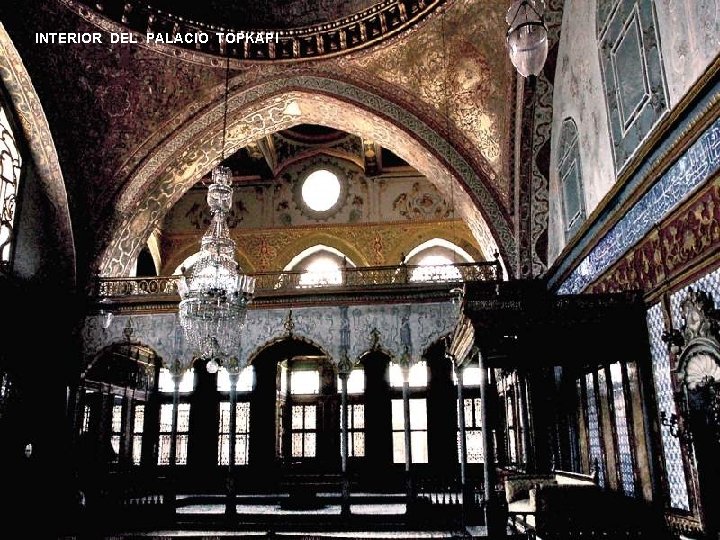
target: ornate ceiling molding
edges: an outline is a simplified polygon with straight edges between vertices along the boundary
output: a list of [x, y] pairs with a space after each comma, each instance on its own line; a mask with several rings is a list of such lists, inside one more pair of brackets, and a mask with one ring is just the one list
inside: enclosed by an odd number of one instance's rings
[[[465, 220], [482, 248], [485, 258], [491, 259], [495, 251], [499, 251], [507, 266], [512, 266], [516, 255], [512, 227], [486, 178], [480, 175], [456, 149], [427, 124], [411, 113], [388, 100], [345, 82], [318, 77], [297, 75], [272, 80], [235, 92], [228, 100], [229, 121], [226, 153], [232, 153], [254, 140], [301, 123], [315, 123], [342, 130], [376, 141], [412, 165], [435, 184], [443, 195], [454, 198], [459, 216]], [[117, 226], [113, 228], [112, 237], [100, 259], [99, 269], [102, 275], [126, 275], [152, 229], [178, 199], [219, 161], [222, 130], [222, 103], [216, 103], [202, 111], [159, 145], [132, 174], [119, 198]]]
[[[272, 30], [273, 38], [267, 43], [253, 43], [246, 41], [222, 44], [216, 33], [239, 35], [251, 31], [266, 30], [257, 28], [221, 27], [194, 21], [155, 9], [140, 0], [60, 0], [65, 4], [93, 24], [109, 32], [132, 31], [138, 34], [137, 39], [148, 47], [162, 52], [173, 51], [173, 55], [202, 62], [202, 55], [226, 56], [243, 61], [261, 62], [274, 61], [293, 61], [332, 57], [376, 44], [400, 33], [417, 24], [443, 4], [447, 0], [384, 0], [363, 11], [326, 23], [284, 30]], [[181, 36], [206, 34], [209, 38], [204, 42], [198, 38], [183, 41], [171, 46], [145, 41], [148, 32]]]
[[15, 48], [10, 37], [6, 32], [4, 26], [0, 22], [0, 82], [7, 90], [30, 153], [34, 167], [46, 194], [52, 214], [49, 218], [58, 232], [57, 237], [63, 244], [63, 250], [70, 260], [73, 274], [72, 281], [76, 279], [76, 254], [65, 183], [48, 122], [37, 94], [27, 71], [18, 52]]

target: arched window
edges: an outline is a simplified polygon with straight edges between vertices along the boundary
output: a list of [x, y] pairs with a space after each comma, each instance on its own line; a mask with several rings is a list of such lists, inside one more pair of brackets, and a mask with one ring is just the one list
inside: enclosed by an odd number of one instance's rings
[[[236, 387], [237, 394], [235, 408], [236, 421], [235, 426], [235, 465], [247, 465], [249, 460], [250, 428], [250, 400], [255, 381], [254, 366], [248, 365], [240, 371]], [[217, 465], [228, 465], [230, 461], [230, 440], [231, 436], [230, 425], [231, 416], [230, 411], [230, 396], [231, 384], [229, 372], [224, 368], [220, 368], [217, 374], [216, 388], [219, 394], [218, 452], [217, 459]]]
[[440, 238], [434, 238], [414, 248], [404, 260], [407, 265], [418, 266], [410, 272], [409, 280], [413, 282], [435, 282], [462, 281], [462, 276], [459, 270], [453, 265], [459, 263], [473, 262], [472, 256], [455, 244]]
[[14, 225], [16, 210], [16, 204], [20, 182], [22, 161], [7, 110], [0, 101], [0, 232], [0, 266], [5, 266], [10, 262], [14, 239]]
[[582, 172], [579, 150], [577, 125], [570, 117], [563, 121], [558, 148], [558, 175], [562, 197], [563, 227], [565, 238], [569, 239], [578, 229], [585, 218], [585, 213]]
[[[427, 403], [428, 366], [426, 360], [420, 360], [413, 364], [410, 369], [408, 378], [410, 390], [409, 404], [411, 449], [412, 463], [428, 463], [428, 426]], [[403, 385], [402, 367], [395, 363], [391, 363], [389, 371], [389, 380], [392, 391], [391, 407], [392, 421], [392, 435], [393, 459], [394, 463], [405, 463], [405, 435], [404, 404], [400, 390]]]
[[343, 253], [334, 248], [319, 244], [303, 251], [299, 254], [285, 267], [284, 271], [302, 271], [298, 281], [298, 287], [312, 287], [338, 285], [342, 284], [343, 280], [342, 270], [344, 266], [355, 266]]
[[[161, 402], [158, 435], [158, 448], [157, 465], [170, 465], [170, 451], [172, 436], [172, 417], [173, 413], [172, 394], [174, 390], [174, 385], [170, 371], [165, 368], [161, 368], [159, 378], [159, 387]], [[181, 395], [178, 407], [178, 420], [175, 438], [176, 444], [176, 450], [175, 465], [186, 465], [189, 434], [189, 422], [191, 405], [189, 401], [189, 394], [193, 391], [194, 383], [194, 369], [188, 369], [182, 376], [179, 387]]]

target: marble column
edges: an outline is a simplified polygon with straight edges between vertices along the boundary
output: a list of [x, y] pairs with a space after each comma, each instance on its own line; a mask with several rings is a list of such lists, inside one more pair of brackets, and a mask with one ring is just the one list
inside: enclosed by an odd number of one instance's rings
[[347, 388], [348, 378], [352, 370], [352, 363], [345, 354], [338, 364], [338, 374], [340, 378], [341, 386], [341, 462], [342, 484], [342, 492], [341, 513], [346, 516], [350, 514], [350, 504], [349, 481], [347, 467], [349, 450], [348, 439], [348, 411]]
[[485, 508], [485, 520], [489, 537], [504, 536], [504, 525], [500, 516], [498, 496], [495, 490], [496, 476], [492, 430], [493, 426], [490, 425], [489, 406], [488, 369], [482, 354], [478, 350], [478, 360], [480, 371], [480, 390], [482, 406], [481, 410], [482, 432], [484, 463], [484, 486]]
[[454, 365], [454, 367], [457, 383], [457, 401], [459, 438], [460, 466], [460, 482], [463, 499], [462, 508], [464, 523], [465, 512], [471, 503], [468, 488], [466, 474], [467, 455], [466, 440], [466, 427], [464, 411], [464, 387], [463, 380], [464, 366], [460, 366]]
[[236, 515], [236, 499], [235, 478], [237, 425], [237, 386], [240, 370], [238, 362], [234, 357], [228, 363], [226, 367], [228, 371], [230, 381], [229, 434], [229, 453], [228, 464], [227, 489], [227, 496], [225, 514], [231, 516]]
[[405, 464], [406, 486], [406, 493], [407, 499], [406, 508], [406, 512], [410, 512], [413, 502], [413, 484], [411, 471], [412, 461], [411, 429], [410, 416], [409, 387], [409, 375], [412, 361], [407, 350], [400, 359], [400, 366], [402, 371], [403, 381], [402, 392], [403, 406], [404, 428]]

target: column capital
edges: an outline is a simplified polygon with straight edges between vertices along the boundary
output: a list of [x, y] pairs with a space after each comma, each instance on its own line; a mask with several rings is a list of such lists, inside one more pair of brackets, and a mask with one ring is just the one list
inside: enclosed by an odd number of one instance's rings
[[354, 366], [354, 362], [349, 358], [346, 352], [343, 352], [340, 359], [337, 364], [338, 375], [339, 375], [341, 379], [347, 379], [349, 376]]
[[224, 361], [224, 366], [229, 374], [231, 382], [234, 380], [237, 381], [240, 372], [244, 366], [241, 366], [239, 360], [234, 356], [229, 358], [225, 363]]

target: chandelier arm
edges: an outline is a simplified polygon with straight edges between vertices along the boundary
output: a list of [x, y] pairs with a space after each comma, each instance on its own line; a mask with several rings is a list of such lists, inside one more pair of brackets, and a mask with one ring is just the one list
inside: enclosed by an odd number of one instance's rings
[[228, 101], [229, 87], [230, 58], [230, 57], [226, 56], [225, 77], [224, 103], [223, 120], [222, 138], [221, 153], [221, 164], [225, 157], [226, 136], [227, 124]]

